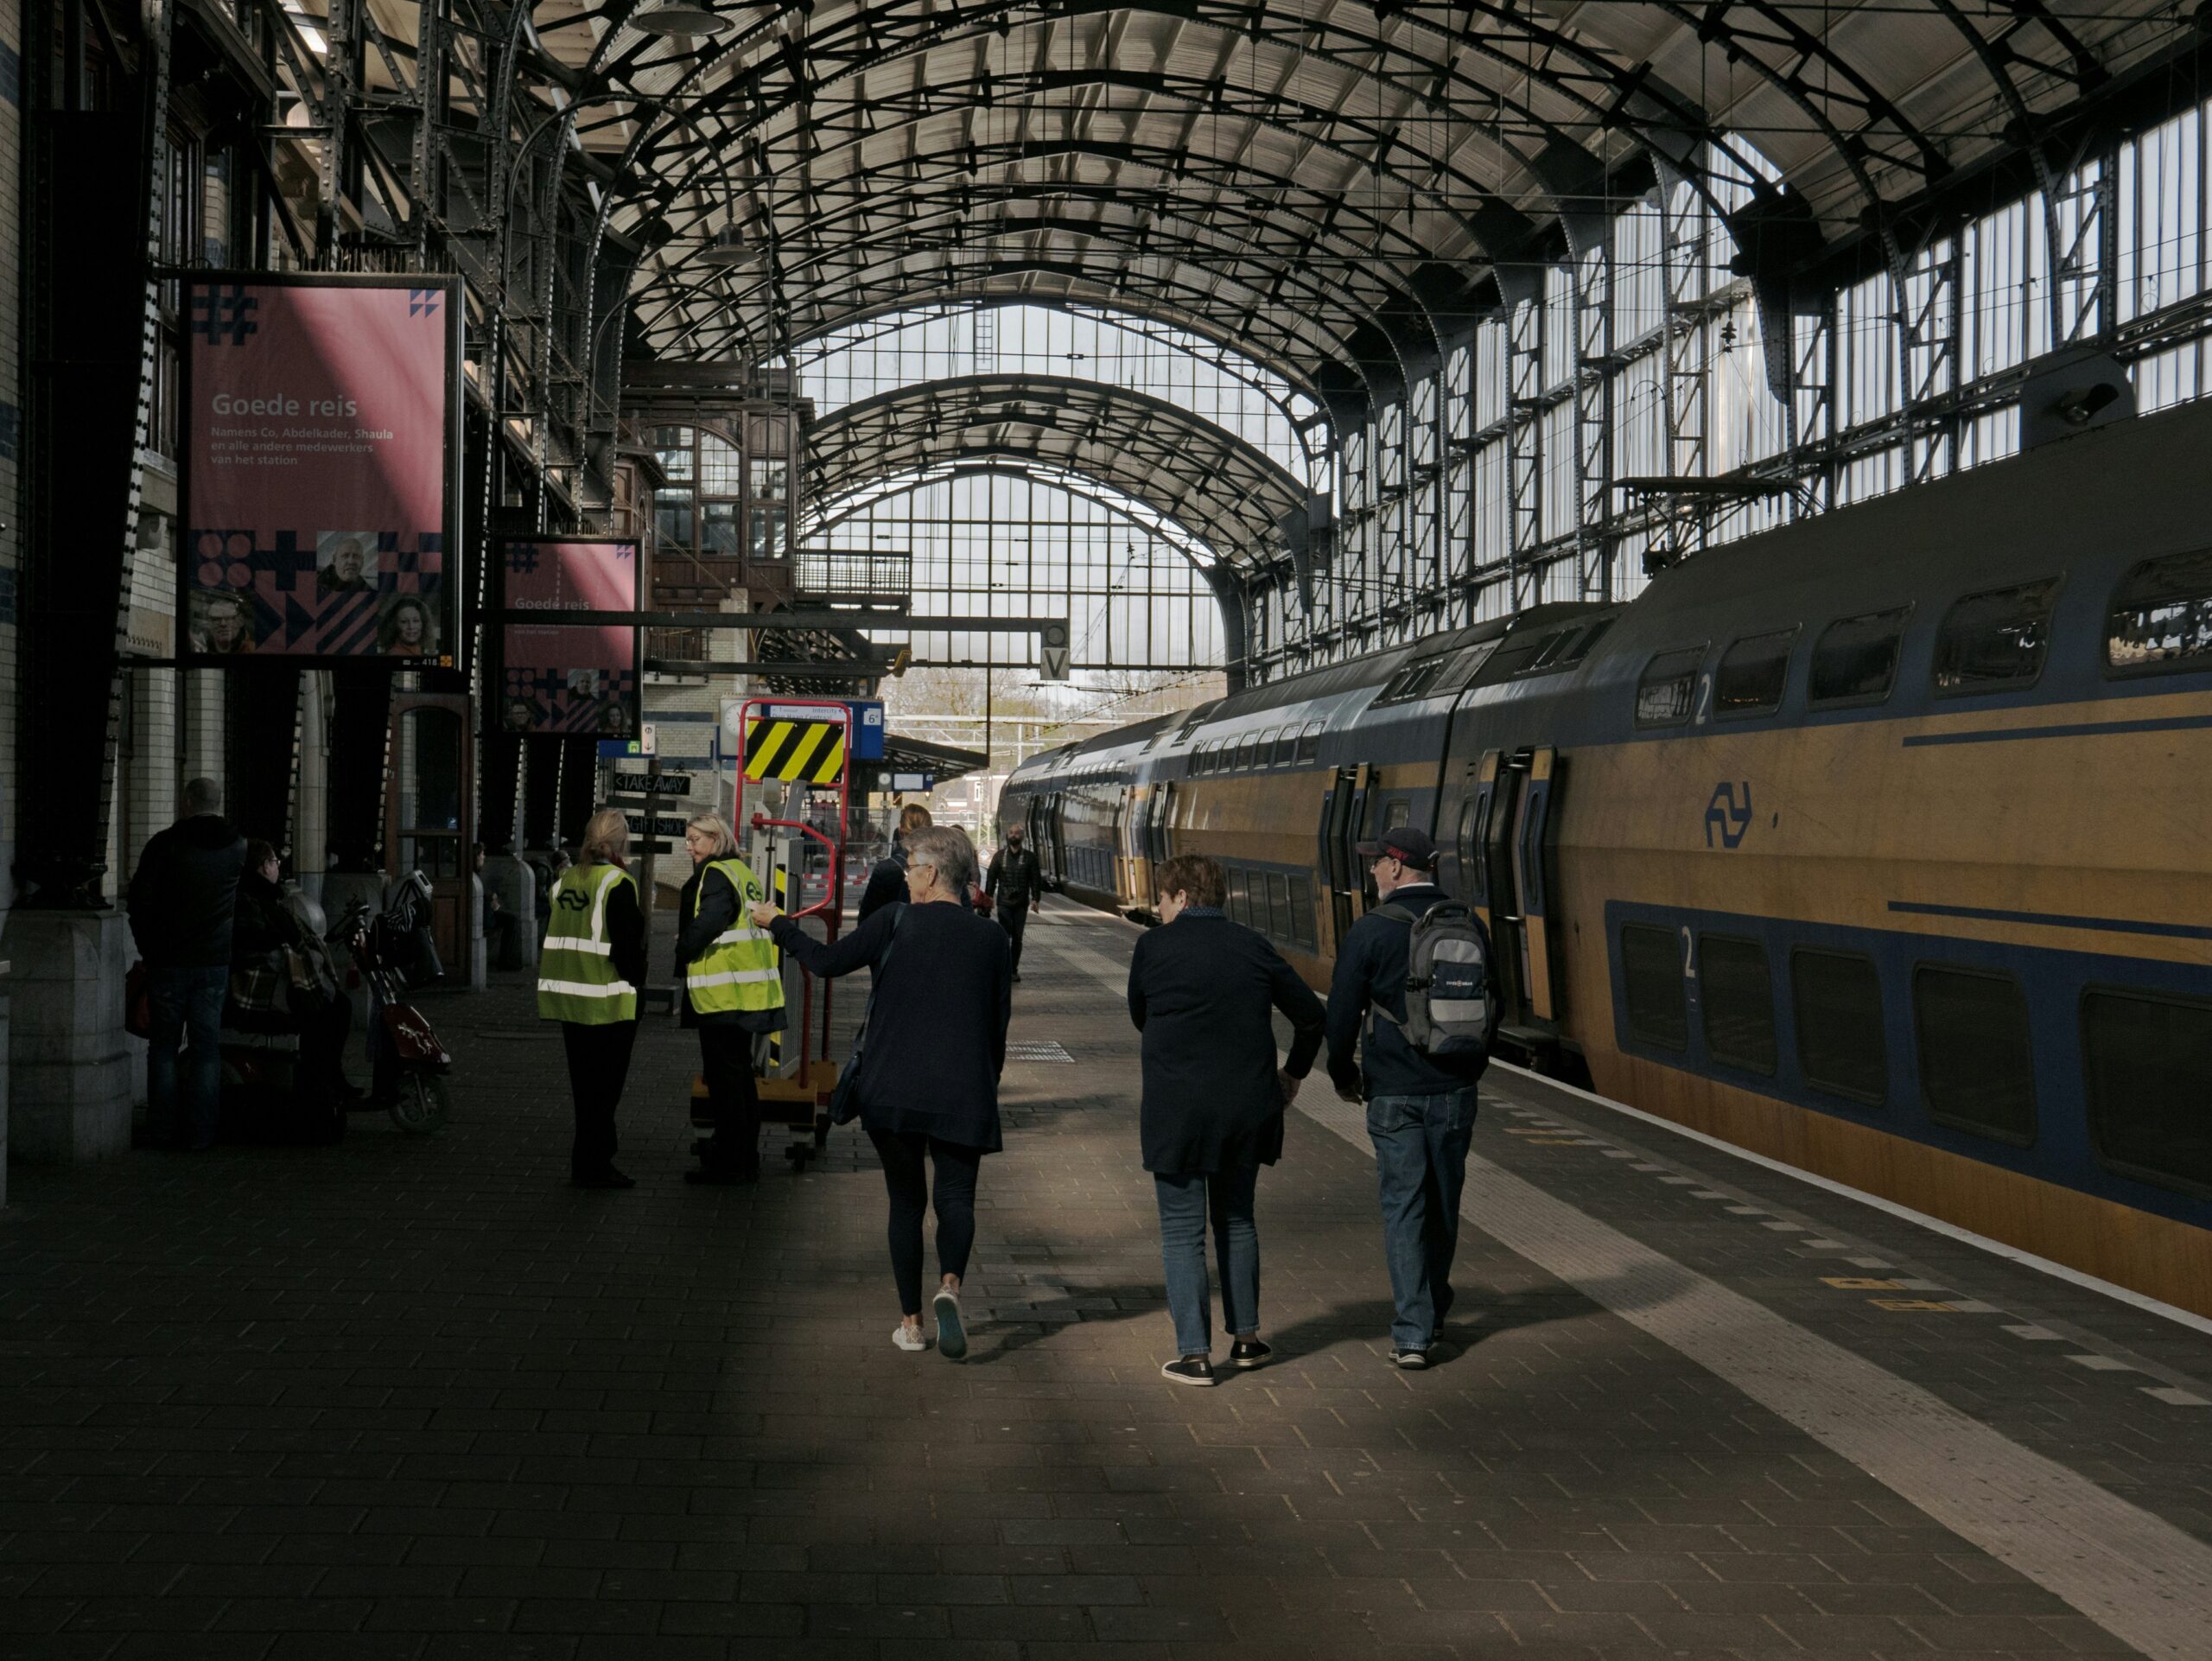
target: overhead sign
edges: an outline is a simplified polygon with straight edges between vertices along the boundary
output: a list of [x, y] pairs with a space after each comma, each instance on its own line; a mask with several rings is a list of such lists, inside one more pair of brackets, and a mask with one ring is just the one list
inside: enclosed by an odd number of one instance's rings
[[879, 700], [857, 700], [847, 703], [853, 717], [850, 741], [853, 759], [861, 760], [881, 760], [884, 754], [885, 721], [883, 703]]
[[1039, 630], [1040, 678], [1047, 681], [1067, 681], [1070, 678], [1071, 652], [1069, 626], [1065, 621], [1043, 624]]
[[926, 792], [934, 788], [934, 775], [925, 773], [894, 773], [888, 777], [887, 788], [893, 792]]
[[843, 777], [847, 752], [845, 722], [828, 720], [800, 720], [772, 717], [752, 719], [746, 732], [744, 772], [747, 778], [834, 786]]
[[238, 271], [198, 275], [183, 281], [182, 473], [180, 481], [180, 655], [207, 665], [247, 655], [297, 659], [381, 658], [452, 666], [455, 660], [462, 306], [454, 278]]
[[[511, 620], [502, 625], [499, 725], [507, 732], [621, 735], [638, 732], [639, 723], [639, 630], [633, 625], [544, 625]], [[640, 601], [639, 544], [628, 538], [539, 538], [503, 539], [495, 549], [507, 611], [563, 608], [635, 612]]]

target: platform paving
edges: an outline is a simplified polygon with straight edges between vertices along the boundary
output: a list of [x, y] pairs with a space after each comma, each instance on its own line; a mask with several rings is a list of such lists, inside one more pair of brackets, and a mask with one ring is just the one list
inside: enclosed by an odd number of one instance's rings
[[[1279, 1364], [1198, 1391], [1158, 1377], [1171, 1346], [1149, 1186], [1135, 1155], [1135, 1041], [1112, 985], [1134, 932], [1058, 907], [1033, 920], [1014, 1037], [1069, 1056], [1008, 1066], [1006, 1155], [986, 1162], [966, 1364], [894, 1352], [880, 1176], [849, 1130], [803, 1174], [779, 1167], [756, 1191], [685, 1187], [690, 1035], [658, 1022], [644, 1034], [620, 1125], [632, 1193], [581, 1193], [565, 1186], [568, 1107], [557, 1046], [518, 979], [431, 1006], [459, 1060], [454, 1123], [429, 1141], [362, 1117], [340, 1149], [247, 1148], [16, 1173], [0, 1228], [0, 1660], [91, 1658], [1783, 1658], [2211, 1654], [2162, 1641], [2212, 1629], [2211, 1338], [2031, 1272], [1500, 1068], [1487, 1081], [1459, 1283], [1472, 1315], [1431, 1372], [1393, 1371], [1370, 1155], [1338, 1104], [1312, 1085], [1261, 1188], [1264, 1322]], [[2040, 1576], [2038, 1531], [1997, 1526], [2027, 1492], [2105, 1519], [2104, 1535]], [[2164, 1574], [2157, 1608], [2100, 1607], [2082, 1566], [2115, 1542]], [[1820, 1378], [1747, 1359], [1776, 1335], [1870, 1387], [1823, 1418]], [[1935, 1476], [1897, 1449], [1967, 1450]], [[1892, 1410], [1920, 1441], [1884, 1441]]]

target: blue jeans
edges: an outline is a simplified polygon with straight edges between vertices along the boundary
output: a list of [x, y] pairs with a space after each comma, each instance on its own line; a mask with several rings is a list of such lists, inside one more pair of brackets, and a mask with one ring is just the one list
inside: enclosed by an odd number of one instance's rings
[[[227, 967], [149, 967], [146, 973], [149, 1021], [148, 1066], [149, 1131], [156, 1147], [204, 1149], [215, 1144], [219, 1113], [221, 1069], [219, 1034], [230, 972]], [[179, 1043], [188, 1040], [188, 1049], [180, 1065]]]
[[1477, 1091], [1471, 1087], [1433, 1095], [1377, 1096], [1367, 1104], [1368, 1130], [1375, 1149], [1388, 1265], [1396, 1313], [1390, 1330], [1394, 1348], [1425, 1351], [1430, 1347], [1453, 1299], [1448, 1279], [1456, 1248], [1460, 1202], [1477, 1107]]
[[1254, 1212], [1257, 1167], [1249, 1166], [1213, 1174], [1155, 1175], [1167, 1296], [1179, 1355], [1205, 1355], [1211, 1352], [1211, 1299], [1205, 1249], [1209, 1212], [1213, 1228], [1220, 1280], [1224, 1327], [1235, 1336], [1256, 1333], [1258, 1323], [1259, 1275], [1258, 1240]]

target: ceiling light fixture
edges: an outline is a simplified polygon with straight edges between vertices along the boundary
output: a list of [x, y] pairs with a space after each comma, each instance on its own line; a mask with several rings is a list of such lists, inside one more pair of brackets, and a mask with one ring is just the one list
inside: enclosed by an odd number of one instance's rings
[[716, 231], [700, 256], [701, 263], [717, 267], [733, 267], [750, 262], [753, 255], [741, 230], [733, 223]]
[[631, 18], [632, 25], [645, 34], [658, 36], [713, 37], [727, 33], [735, 27], [734, 20], [699, 4], [684, 3], [684, 0], [664, 0], [664, 3], [653, 4], [640, 10]]

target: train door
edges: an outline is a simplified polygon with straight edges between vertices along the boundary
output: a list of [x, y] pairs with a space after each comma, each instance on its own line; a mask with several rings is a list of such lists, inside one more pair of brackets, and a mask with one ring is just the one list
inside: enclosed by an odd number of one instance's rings
[[1332, 928], [1332, 951], [1339, 947], [1364, 905], [1355, 907], [1355, 895], [1362, 895], [1363, 880], [1356, 850], [1363, 822], [1370, 769], [1366, 764], [1337, 768], [1321, 809], [1318, 856], [1330, 896], [1329, 913]]
[[1526, 1028], [1548, 1027], [1557, 1021], [1549, 927], [1552, 908], [1548, 851], [1560, 769], [1555, 749], [1540, 747], [1511, 754], [1487, 753], [1478, 767], [1472, 834], [1479, 853], [1475, 862], [1477, 907], [1491, 932], [1501, 1001], [1510, 1023]]

